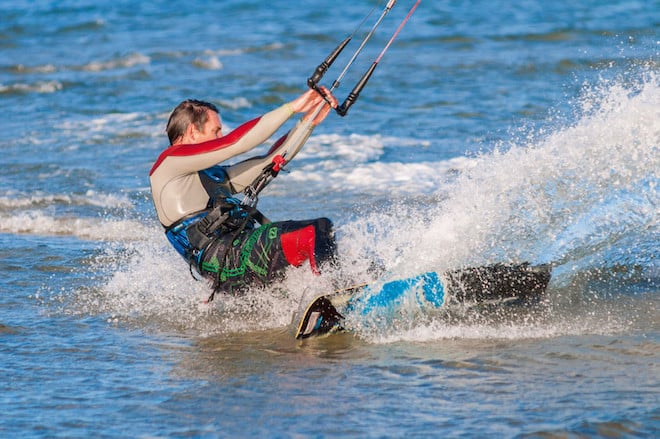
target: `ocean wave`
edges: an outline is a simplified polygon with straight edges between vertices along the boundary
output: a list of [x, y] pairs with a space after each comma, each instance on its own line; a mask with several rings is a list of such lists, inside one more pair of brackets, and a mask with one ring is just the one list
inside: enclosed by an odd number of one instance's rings
[[63, 89], [63, 84], [59, 81], [54, 80], [50, 81], [37, 81], [30, 83], [16, 83], [8, 85], [4, 85], [0, 84], [0, 94], [7, 94], [38, 93], [53, 93]]
[[[23, 64], [18, 64], [11, 67], [7, 70], [15, 74], [47, 74], [70, 70], [71, 71], [79, 71], [98, 72], [149, 64], [152, 60], [149, 56], [138, 53], [133, 53], [106, 61], [93, 61], [85, 64], [59, 65], [50, 64], [31, 66], [27, 66]], [[61, 90], [63, 86], [61, 82], [54, 80], [49, 81], [37, 81], [30, 84], [18, 83], [11, 85], [0, 85], [0, 93], [15, 92], [22, 92], [35, 91], [45, 93]], [[212, 65], [213, 60], [209, 60], [209, 65]]]
[[224, 67], [218, 56], [209, 56], [205, 58], [195, 58], [192, 63], [194, 66], [205, 69], [210, 70], [220, 70]]
[[428, 142], [417, 139], [355, 134], [344, 136], [333, 134], [325, 134], [311, 137], [285, 177], [283, 184], [289, 187], [289, 181], [296, 184], [305, 181], [307, 189], [309, 184], [319, 184], [321, 191], [333, 191], [357, 188], [364, 193], [395, 194], [415, 194], [435, 192], [458, 173], [472, 166], [473, 159], [465, 157], [457, 157], [445, 160], [409, 162], [382, 160], [389, 147], [416, 149], [428, 147]]
[[[79, 71], [98, 72], [123, 68], [128, 68], [140, 65], [150, 64], [151, 57], [137, 52], [105, 61], [94, 61], [84, 64], [57, 65], [51, 64], [28, 66], [24, 64], [19, 64], [9, 67], [8, 70], [15, 74], [44, 74], [55, 73], [59, 71]], [[57, 84], [57, 81], [38, 81], [32, 87], [40, 86], [45, 88], [47, 84]], [[16, 84], [16, 88], [20, 90], [26, 86], [20, 84]], [[0, 85], [0, 93], [3, 89]], [[56, 90], [61, 89], [61, 85]]]
[[384, 136], [380, 134], [368, 135], [354, 133], [349, 135], [329, 134], [312, 135], [299, 155], [303, 160], [312, 158], [332, 168], [336, 167], [338, 161], [348, 163], [375, 161], [382, 158], [387, 148], [406, 149], [425, 148], [430, 145], [430, 141], [411, 138], [406, 138], [391, 136]]
[[86, 205], [105, 208], [131, 208], [134, 204], [125, 196], [120, 196], [112, 194], [103, 194], [89, 189], [85, 194], [51, 194], [41, 193], [33, 194], [9, 193], [4, 196], [0, 197], [0, 211], [16, 209], [35, 208], [41, 208], [56, 205]]
[[[235, 110], [243, 108], [252, 108], [252, 103], [246, 98], [242, 97], [238, 97], [231, 100], [219, 100], [220, 106], [224, 108], [229, 108]], [[223, 133], [225, 130], [229, 130], [229, 127], [223, 126]]]
[[0, 212], [0, 232], [5, 233], [47, 236], [71, 236], [82, 239], [97, 241], [112, 241], [141, 240], [146, 239], [154, 228], [136, 220], [130, 220], [98, 218], [64, 217], [54, 217], [39, 211], [16, 213], [9, 215]]
[[100, 18], [84, 21], [77, 23], [60, 27], [57, 32], [60, 33], [80, 32], [84, 32], [95, 31], [104, 28], [107, 24], [105, 20]]
[[273, 43], [268, 43], [261, 45], [255, 46], [251, 46], [243, 49], [243, 51], [247, 53], [258, 52], [278, 51], [286, 47], [284, 43], [278, 42], [271, 42]]
[[[191, 64], [196, 67], [208, 70], [220, 70], [224, 68], [222, 57], [239, 56], [249, 53], [262, 52], [281, 50], [285, 45], [281, 43], [272, 43], [259, 46], [254, 46], [242, 48], [213, 50], [209, 49], [204, 50], [201, 55], [195, 56]], [[181, 52], [178, 56], [185, 56], [185, 54]]]
[[[217, 58], [237, 56], [243, 55], [249, 53], [280, 50], [286, 46], [282, 43], [278, 42], [272, 42], [261, 45], [241, 47], [229, 49], [228, 48], [214, 49], [205, 49], [201, 51], [201, 56], [209, 58]], [[199, 50], [192, 52], [175, 52], [179, 56], [187, 56], [193, 54], [200, 54]]]
[[308, 184], [317, 184], [323, 188], [319, 191], [342, 191], [348, 187], [355, 188], [364, 194], [397, 195], [405, 195], [434, 194], [450, 180], [454, 178], [458, 172], [470, 166], [470, 159], [461, 157], [443, 161], [418, 163], [384, 162], [354, 163], [349, 166], [339, 166], [334, 169], [317, 170], [315, 165], [301, 166], [286, 176], [293, 181], [304, 182]]
[[203, 51], [204, 55], [209, 56], [237, 56], [241, 55], [245, 53], [244, 49], [237, 48], [235, 49], [223, 49], [213, 50], [207, 49]]
[[[113, 217], [105, 213], [98, 217], [87, 217], [69, 213], [55, 215], [51, 212], [58, 210], [71, 210], [70, 206], [77, 206], [93, 211], [100, 211], [132, 212], [135, 204], [125, 195], [106, 194], [90, 190], [82, 194], [53, 194], [41, 193], [25, 194], [11, 191], [0, 198], [0, 232], [4, 233], [52, 236], [56, 235], [73, 236], [83, 239], [104, 241], [135, 239], [145, 235], [146, 226], [136, 220]], [[126, 234], [126, 230], [131, 230], [130, 234]]]
[[19, 64], [17, 65], [11, 66], [8, 70], [13, 73], [17, 74], [32, 73], [51, 73], [56, 72], [57, 68], [54, 64], [49, 64], [33, 66], [27, 66], [23, 64]]
[[82, 142], [88, 142], [92, 140], [98, 140], [106, 142], [113, 138], [133, 138], [138, 137], [165, 138], [164, 129], [167, 115], [154, 115], [136, 112], [128, 113], [110, 113], [88, 117], [80, 117], [76, 119], [64, 120], [55, 129], [62, 131], [70, 138], [77, 139]]
[[150, 57], [139, 53], [131, 53], [131, 54], [107, 61], [95, 61], [78, 66], [72, 66], [71, 69], [75, 70], [79, 70], [97, 72], [108, 70], [113, 70], [119, 68], [127, 68], [139, 65], [149, 64], [151, 60]]

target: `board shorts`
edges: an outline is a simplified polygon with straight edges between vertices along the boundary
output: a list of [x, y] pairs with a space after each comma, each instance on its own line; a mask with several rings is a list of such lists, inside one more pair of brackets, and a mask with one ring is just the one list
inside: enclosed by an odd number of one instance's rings
[[335, 258], [336, 246], [332, 222], [325, 217], [312, 220], [271, 222], [251, 230], [243, 230], [239, 234], [227, 233], [217, 238], [204, 250], [197, 268], [200, 274], [214, 282], [214, 293], [224, 293], [237, 294], [252, 286], [264, 286], [283, 277], [285, 269], [289, 266], [300, 266], [308, 260], [312, 271], [318, 274], [320, 265]]

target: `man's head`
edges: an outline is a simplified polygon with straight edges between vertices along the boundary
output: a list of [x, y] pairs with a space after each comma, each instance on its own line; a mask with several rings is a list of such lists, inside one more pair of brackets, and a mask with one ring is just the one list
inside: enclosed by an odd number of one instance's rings
[[180, 103], [173, 111], [167, 123], [166, 131], [171, 145], [178, 144], [188, 144], [199, 143], [218, 138], [222, 136], [218, 107], [210, 103], [197, 100], [189, 99]]

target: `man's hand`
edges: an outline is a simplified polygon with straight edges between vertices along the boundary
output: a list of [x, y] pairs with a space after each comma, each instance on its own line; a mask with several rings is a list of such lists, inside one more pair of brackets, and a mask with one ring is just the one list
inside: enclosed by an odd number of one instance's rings
[[319, 105], [326, 100], [332, 103], [325, 106], [319, 115], [325, 112], [327, 114], [331, 108], [336, 108], [338, 104], [336, 99], [326, 87], [322, 86], [320, 88], [323, 96], [315, 90], [311, 89], [302, 94], [302, 95], [290, 103], [292, 110], [296, 113], [306, 113], [306, 117], [311, 117]]

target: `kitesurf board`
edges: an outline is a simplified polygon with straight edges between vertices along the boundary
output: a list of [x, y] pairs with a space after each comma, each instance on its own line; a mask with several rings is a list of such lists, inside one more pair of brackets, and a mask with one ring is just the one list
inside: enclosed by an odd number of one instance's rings
[[358, 312], [364, 316], [375, 310], [382, 310], [400, 304], [406, 294], [412, 290], [416, 292], [415, 297], [421, 306], [442, 307], [451, 302], [467, 304], [523, 304], [538, 301], [547, 288], [551, 275], [551, 268], [547, 265], [524, 264], [501, 264], [449, 271], [440, 275], [435, 272], [428, 272], [414, 277], [391, 281], [381, 284], [364, 284], [352, 286], [316, 297], [306, 308], [298, 321], [295, 337], [299, 339], [342, 331], [343, 313]]

